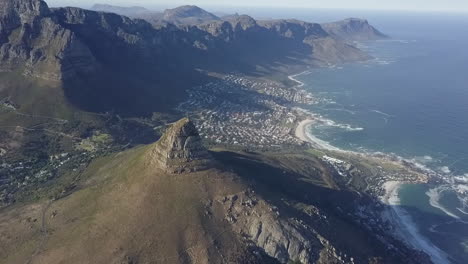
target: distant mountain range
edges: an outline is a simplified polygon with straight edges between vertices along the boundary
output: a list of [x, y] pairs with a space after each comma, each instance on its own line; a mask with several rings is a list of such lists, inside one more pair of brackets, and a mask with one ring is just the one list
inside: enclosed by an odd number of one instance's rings
[[388, 37], [369, 24], [367, 20], [363, 19], [353, 18], [349, 18], [344, 20], [336, 22], [322, 24], [322, 27], [331, 35], [335, 37], [347, 40], [356, 40], [360, 41], [365, 40], [375, 40], [388, 38]]
[[[347, 153], [343, 154], [313, 149], [301, 140], [292, 147], [268, 152], [231, 145], [218, 145], [210, 150], [193, 121], [174, 110], [181, 102], [202, 107], [213, 116], [214, 127], [224, 130], [219, 121], [224, 116], [194, 100], [185, 100], [197, 94], [217, 106], [218, 101], [246, 123], [266, 113], [259, 123], [270, 123], [265, 132], [266, 137], [275, 137], [274, 130], [280, 130], [290, 136], [303, 114], [297, 116], [288, 109], [299, 98], [313, 99], [292, 85], [288, 75], [313, 67], [368, 60], [370, 56], [353, 45], [353, 41], [386, 38], [365, 20], [351, 19], [323, 25], [296, 20], [257, 20], [247, 15], [216, 16], [195, 6], [185, 6], [158, 13], [139, 7], [126, 8], [106, 5], [94, 5], [95, 11], [71, 7], [50, 9], [43, 0], [0, 0], [0, 263], [235, 263], [250, 264], [363, 263], [382, 264], [391, 263], [430, 264], [428, 256], [409, 247], [389, 233], [389, 226], [378, 216], [385, 208], [373, 195], [379, 191], [378, 185], [389, 176], [402, 175], [408, 183], [421, 181], [421, 175], [396, 162]], [[233, 107], [235, 101], [256, 117], [244, 116]], [[277, 126], [272, 126], [270, 117], [278, 113], [285, 114]], [[227, 137], [235, 139], [239, 134], [226, 127]], [[218, 100], [215, 90], [231, 100]], [[203, 86], [211, 87], [208, 92], [200, 93]], [[230, 82], [218, 82], [235, 75]], [[251, 136], [258, 130], [247, 130]]]
[[[219, 17], [196, 6], [192, 6], [188, 5], [166, 10], [162, 12], [152, 11], [142, 7], [124, 7], [100, 4], [95, 4], [90, 10], [113, 13], [136, 18], [142, 18], [155, 25], [170, 23], [178, 25], [198, 25], [215, 21], [228, 21], [240, 16], [238, 14], [230, 15], [226, 15]], [[349, 18], [341, 21], [321, 24], [324, 30], [332, 36], [347, 40], [372, 40], [386, 38], [388, 37], [369, 24], [367, 20], [356, 18]], [[294, 21], [299, 23], [302, 21]]]
[[[72, 7], [49, 9], [44, 1], [37, 0], [4, 0], [0, 17], [0, 70], [12, 72], [21, 71], [23, 75], [41, 79], [61, 81], [68, 101], [79, 108], [91, 111], [104, 111], [113, 109], [126, 114], [147, 113], [166, 108], [178, 100], [185, 89], [206, 78], [201, 72], [240, 72], [253, 74], [280, 71], [293, 66], [324, 65], [369, 59], [369, 56], [346, 42], [355, 36], [372, 38], [381, 37], [366, 21], [356, 25], [351, 19], [337, 24], [342, 25], [350, 24], [351, 30], [346, 31], [346, 35], [334, 29], [332, 33], [326, 31], [322, 25], [293, 20], [258, 21], [246, 15], [233, 16], [223, 20], [195, 6], [185, 6], [164, 11], [157, 22], [151, 24], [143, 20], [134, 20], [127, 17], [111, 13], [91, 11]], [[153, 14], [140, 7], [125, 8], [99, 5], [95, 9], [123, 12], [137, 16]], [[142, 103], [136, 105], [125, 100], [131, 95]], [[329, 23], [326, 28], [332, 28]]]
[[168, 9], [163, 12], [152, 11], [142, 7], [124, 7], [100, 4], [95, 4], [91, 9], [91, 10], [118, 14], [131, 17], [144, 19], [151, 23], [157, 25], [166, 23], [170, 23], [178, 25], [193, 25], [200, 24], [211, 21], [220, 20], [220, 18], [215, 15], [204, 10], [196, 6], [190, 5], [182, 6], [172, 9]]
[[117, 6], [106, 4], [96, 4], [92, 6], [91, 10], [119, 14], [127, 16], [134, 16], [148, 13], [152, 13], [152, 11], [143, 7], [136, 6], [126, 7]]

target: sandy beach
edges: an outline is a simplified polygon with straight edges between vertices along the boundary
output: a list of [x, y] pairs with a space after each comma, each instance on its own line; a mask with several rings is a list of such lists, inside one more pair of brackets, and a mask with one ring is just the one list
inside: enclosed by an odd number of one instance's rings
[[305, 142], [311, 142], [311, 141], [307, 136], [306, 132], [307, 126], [314, 123], [314, 120], [310, 119], [306, 119], [306, 120], [301, 121], [296, 128], [295, 135], [296, 137]]
[[307, 133], [307, 129], [309, 125], [314, 124], [316, 121], [312, 119], [308, 119], [301, 121], [296, 128], [295, 135], [297, 138], [305, 142], [311, 143], [313, 147], [319, 149], [323, 149], [337, 151], [343, 151], [338, 148], [331, 145], [327, 142], [320, 139], [314, 136], [309, 133]]

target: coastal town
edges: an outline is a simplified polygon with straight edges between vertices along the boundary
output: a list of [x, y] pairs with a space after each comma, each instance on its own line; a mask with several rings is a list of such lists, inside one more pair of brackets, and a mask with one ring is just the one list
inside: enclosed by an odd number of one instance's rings
[[[196, 125], [201, 137], [208, 143], [219, 145], [237, 146], [248, 149], [283, 149], [289, 146], [296, 147], [302, 145], [325, 150], [330, 153], [321, 157], [323, 162], [336, 172], [337, 179], [347, 185], [357, 178], [363, 179], [362, 188], [358, 189], [378, 198], [383, 196], [389, 191], [385, 189], [385, 183], [395, 181], [412, 183], [434, 181], [438, 176], [398, 157], [381, 153], [369, 153], [343, 152], [330, 146], [323, 146], [311, 140], [306, 134], [307, 126], [312, 123], [321, 121], [313, 114], [300, 107], [321, 102], [299, 84], [293, 87], [287, 87], [279, 83], [229, 74], [217, 81], [187, 90], [188, 100], [178, 105], [177, 110], [190, 117]], [[372, 169], [367, 171], [359, 170], [357, 165], [362, 164], [364, 160], [369, 162]], [[386, 167], [382, 164], [392, 165]], [[294, 78], [289, 79], [298, 82]]]
[[229, 75], [217, 81], [188, 90], [189, 99], [178, 106], [178, 110], [191, 117], [199, 130], [202, 137], [209, 142], [217, 144], [226, 144], [247, 147], [268, 148], [289, 145], [299, 145], [304, 142], [296, 137], [294, 133], [297, 123], [303, 119], [304, 113], [297, 109], [296, 105], [310, 105], [316, 102], [314, 97], [306, 91], [297, 87], [289, 88], [283, 85], [269, 81], [254, 80], [244, 77]]

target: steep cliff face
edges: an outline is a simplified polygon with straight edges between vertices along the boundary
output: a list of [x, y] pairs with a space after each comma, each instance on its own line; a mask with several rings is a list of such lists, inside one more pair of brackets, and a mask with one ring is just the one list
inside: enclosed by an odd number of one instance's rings
[[335, 37], [347, 40], [371, 40], [384, 39], [388, 37], [369, 24], [368, 20], [356, 18], [349, 18], [344, 20], [335, 22], [322, 24], [323, 28], [331, 35]]
[[170, 173], [180, 173], [200, 171], [208, 168], [214, 164], [213, 159], [203, 145], [197, 130], [192, 122], [187, 117], [173, 124], [157, 143], [153, 147], [149, 156], [149, 164], [154, 165]]
[[46, 196], [55, 198], [19, 204], [0, 209], [0, 263], [186, 263], [237, 263], [248, 264], [271, 263], [337, 264], [344, 263], [390, 263], [429, 264], [429, 260], [379, 230], [375, 235], [363, 219], [357, 217], [369, 202], [364, 194], [356, 194], [356, 190], [336, 188], [337, 184], [333, 171], [315, 157], [304, 154], [278, 153], [250, 153], [223, 151], [208, 153], [201, 143], [196, 129], [188, 119], [182, 119], [174, 124], [158, 142], [152, 145], [142, 146], [99, 158], [71, 182], [69, 187], [61, 186]]
[[322, 246], [310, 226], [304, 225], [286, 217], [281, 217], [279, 212], [270, 204], [260, 197], [254, 194], [251, 190], [221, 198], [217, 202], [222, 205], [225, 213], [225, 219], [231, 223], [233, 229], [236, 233], [241, 234], [269, 256], [277, 260], [281, 263], [287, 263], [291, 261], [300, 261], [300, 263], [313, 263], [319, 259], [319, 253]]
[[26, 23], [33, 24], [37, 17], [45, 16], [49, 14], [49, 10], [45, 2], [40, 0], [24, 0], [20, 1], [16, 0], [3, 0], [0, 4], [0, 31], [5, 34], [5, 31], [12, 30]]
[[[343, 24], [326, 25], [327, 33], [321, 25], [294, 20], [257, 21], [246, 15], [230, 17], [226, 22], [197, 7], [186, 6], [166, 11], [164, 18], [169, 21], [180, 19], [197, 19], [200, 23], [196, 26], [183, 26], [161, 25], [156, 28], [142, 20], [136, 20], [110, 13], [103, 13], [75, 8], [49, 9], [44, 1], [36, 0], [8, 0], [2, 2], [2, 9], [0, 15], [0, 51], [1, 71], [13, 71], [19, 69], [27, 75], [49, 79], [64, 80], [105, 70], [131, 73], [134, 70], [140, 73], [139, 66], [167, 76], [171, 68], [180, 70], [185, 66], [189, 71], [198, 68], [205, 68], [211, 70], [220, 64], [233, 65], [246, 69], [253, 66], [254, 61], [265, 65], [276, 61], [286, 60], [294, 54], [297, 61], [310, 60], [322, 63], [335, 63], [367, 59], [364, 53], [346, 44], [337, 37], [360, 36], [369, 35], [371, 31], [378, 34], [367, 22], [350, 20]], [[236, 56], [226, 56], [227, 52]]]
[[8, 0], [2, 3], [2, 7], [0, 15], [0, 70], [7, 71], [22, 69], [24, 74], [40, 78], [58, 80], [65, 79], [75, 74], [82, 72], [89, 72], [95, 70], [97, 66], [95, 59], [87, 47], [78, 39], [74, 33], [62, 27], [56, 20], [47, 6], [45, 2], [38, 0]]
[[301, 41], [307, 38], [321, 38], [329, 36], [318, 23], [309, 23], [297, 20], [267, 20], [265, 21], [259, 21], [259, 24], [273, 32], [275, 32], [281, 36], [294, 39]]
[[297, 20], [274, 20], [272, 21], [263, 21], [262, 25], [272, 31], [283, 37], [304, 43], [311, 47], [311, 57], [314, 62], [320, 65], [336, 64], [345, 62], [362, 61], [370, 59], [370, 56], [369, 56], [357, 48], [346, 43], [345, 39], [340, 39], [328, 33], [320, 24], [314, 23], [309, 23]]
[[[278, 55], [278, 59], [289, 57], [304, 61], [304, 63], [323, 65], [366, 60], [371, 58], [357, 48], [346, 43], [343, 39], [334, 37], [325, 31], [320, 24], [314, 23], [309, 23], [297, 20], [268, 20], [258, 21], [246, 15], [234, 16], [225, 21], [216, 21], [196, 26], [202, 30], [207, 32], [217, 39], [224, 41], [228, 45], [230, 50], [242, 49], [242, 51], [237, 51], [238, 54], [248, 54], [248, 56], [255, 57], [263, 54], [261, 58], [274, 58]], [[260, 58], [256, 61], [262, 61]]]
[[[246, 15], [233, 16], [223, 22], [204, 10], [190, 6], [168, 11], [168, 17], [199, 18], [204, 22], [195, 26], [166, 24], [152, 25], [146, 21], [113, 14], [73, 8], [49, 9], [43, 0], [9, 0], [2, 2], [0, 21], [0, 71], [16, 71], [28, 76], [61, 81], [65, 95], [72, 105], [87, 111], [115, 111], [125, 115], [146, 114], [171, 108], [185, 95], [184, 91], [188, 88], [199, 84], [209, 78], [203, 72], [229, 73], [234, 71], [249, 74], [264, 72], [284, 71], [286, 66], [324, 65], [369, 59], [365, 53], [328, 33], [318, 24], [292, 20], [258, 21]], [[134, 97], [138, 104], [128, 101], [129, 96]]]

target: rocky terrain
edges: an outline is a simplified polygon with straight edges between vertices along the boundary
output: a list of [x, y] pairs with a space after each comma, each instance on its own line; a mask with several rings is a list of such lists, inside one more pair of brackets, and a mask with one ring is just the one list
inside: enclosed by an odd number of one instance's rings
[[368, 20], [356, 18], [349, 18], [344, 20], [335, 22], [322, 24], [322, 27], [331, 35], [338, 38], [350, 40], [361, 41], [372, 40], [385, 39], [389, 37], [387, 36], [369, 24]]
[[213, 165], [213, 160], [208, 152], [203, 145], [197, 130], [192, 122], [187, 118], [185, 118], [172, 125], [170, 129], [166, 132], [151, 151], [149, 164], [156, 164], [167, 172], [172, 173], [179, 173], [197, 171], [207, 169], [209, 165]]
[[[183, 119], [172, 125], [159, 142], [98, 159], [74, 179], [73, 186], [52, 199], [11, 206], [0, 211], [0, 263], [141, 263], [153, 262], [174, 263], [414, 263], [430, 263], [425, 255], [412, 250], [382, 231], [386, 224], [368, 221], [362, 215], [367, 209], [377, 210], [367, 197], [345, 189], [338, 180], [341, 176], [336, 174], [319, 159], [307, 154], [251, 154], [218, 150], [209, 153], [198, 144], [197, 132], [189, 120]], [[155, 159], [154, 153], [165, 153], [182, 157], [169, 164]], [[204, 168], [200, 171], [199, 160], [210, 160], [214, 163], [203, 162]]]
[[[221, 19], [195, 6], [186, 6], [167, 11], [154, 21], [132, 18], [156, 15], [140, 8], [120, 9], [107, 6], [94, 7], [100, 12], [70, 7], [51, 9], [41, 0], [1, 0], [0, 12], [0, 263], [334, 263], [431, 263], [426, 255], [410, 248], [390, 234], [390, 226], [378, 216], [385, 206], [376, 199], [382, 181], [403, 177], [409, 182], [421, 181], [424, 177], [400, 164], [356, 156], [310, 149], [290, 134], [298, 117], [286, 105], [314, 103], [313, 96], [295, 87], [284, 76], [291, 72], [309, 67], [365, 60], [370, 57], [349, 43], [357, 39], [369, 39], [378, 33], [367, 22], [348, 20], [331, 26], [294, 20], [258, 21], [248, 15], [235, 15]], [[268, 75], [283, 76], [280, 83], [258, 79]], [[134, 14], [131, 19], [108, 11]], [[177, 120], [187, 113], [195, 117]], [[266, 151], [275, 144], [274, 152]]]
[[[229, 73], [234, 71], [252, 75], [289, 72], [293, 69], [310, 65], [324, 65], [369, 59], [367, 55], [355, 47], [330, 35], [317, 24], [289, 20], [285, 21], [259, 22], [247, 15], [232, 17], [227, 21], [217, 20], [205, 11], [191, 5], [167, 11], [166, 17], [189, 18], [193, 16], [202, 19], [207, 16], [211, 22], [204, 21], [194, 26], [165, 24], [156, 26], [139, 19], [133, 20], [127, 17], [110, 13], [98, 12], [69, 7], [52, 9], [48, 8], [45, 2], [38, 0], [8, 0], [2, 2], [0, 46], [1, 72], [20, 72], [24, 75], [49, 80], [59, 81], [58, 86], [62, 86], [66, 100], [76, 107], [86, 111], [101, 112], [114, 110], [125, 115], [145, 114], [168, 109], [184, 96], [184, 90], [209, 79], [205, 72]], [[137, 107], [125, 99], [132, 95], [139, 103]]]
[[71, 31], [60, 25], [51, 15], [51, 12], [44, 1], [29, 1], [5, 0], [0, 3], [0, 71], [13, 71], [21, 69], [25, 75], [29, 76], [55, 80], [59, 80], [71, 77], [76, 74], [90, 72], [96, 69], [96, 62], [88, 47]]
[[141, 7], [136, 6], [130, 7], [123, 7], [104, 4], [96, 4], [90, 9], [94, 11], [113, 13], [130, 17], [144, 19], [156, 26], [160, 26], [169, 23], [176, 25], [195, 25], [205, 23], [211, 21], [220, 20], [220, 18], [215, 15], [204, 10], [196, 6], [191, 5], [187, 5], [165, 10], [162, 12], [154, 11]]
[[207, 23], [205, 22], [220, 20], [220, 18], [215, 15], [208, 12], [196, 6], [182, 6], [172, 9], [168, 9], [164, 11], [161, 19], [162, 21], [177, 24], [196, 24]]

